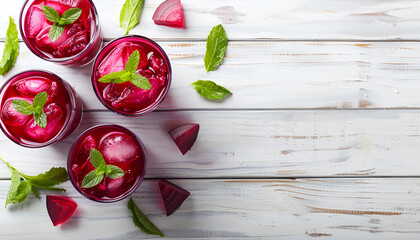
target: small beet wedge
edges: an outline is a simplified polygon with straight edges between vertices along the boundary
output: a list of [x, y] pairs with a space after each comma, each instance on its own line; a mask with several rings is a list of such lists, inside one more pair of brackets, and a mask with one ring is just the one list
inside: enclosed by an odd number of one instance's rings
[[62, 196], [58, 196], [48, 195], [46, 197], [47, 210], [51, 220], [54, 226], [56, 226], [65, 222], [72, 216], [75, 211], [77, 207], [77, 204], [71, 199], [67, 197]]
[[185, 200], [190, 194], [189, 192], [184, 189], [180, 188], [180, 187], [169, 182], [163, 179], [162, 178], [159, 182], [159, 186], [161, 194], [162, 199], [164, 204], [167, 216], [168, 216], [175, 212], [182, 204]]
[[164, 25], [169, 27], [180, 28], [184, 28], [184, 19], [182, 6], [180, 0], [167, 0], [160, 4], [159, 6], [156, 10], [153, 16], [153, 19], [156, 25]]
[[191, 148], [195, 142], [199, 131], [199, 124], [189, 123], [191, 124], [188, 124], [182, 125], [171, 130], [169, 133], [172, 138], [184, 156], [187, 151], [191, 149]]

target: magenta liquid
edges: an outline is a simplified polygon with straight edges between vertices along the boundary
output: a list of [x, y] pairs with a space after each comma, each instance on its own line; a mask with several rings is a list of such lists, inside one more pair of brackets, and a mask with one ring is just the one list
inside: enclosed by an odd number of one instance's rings
[[[112, 41], [102, 49], [94, 63], [92, 75], [92, 83], [96, 94], [102, 103], [111, 110], [117, 113], [128, 116], [136, 116], [146, 114], [156, 109], [165, 96], [169, 88], [171, 80], [171, 68], [169, 60], [166, 54], [160, 46], [152, 40], [139, 36], [126, 36]], [[126, 63], [130, 55], [137, 50], [140, 52], [140, 62], [138, 66], [137, 72], [148, 79], [151, 85], [151, 90], [145, 90], [137, 87], [130, 82], [120, 83], [104, 83], [97, 81], [103, 76], [115, 72], [123, 71]]]
[[[1, 128], [6, 135], [17, 144], [27, 147], [43, 147], [63, 139], [69, 135], [79, 126], [82, 115], [82, 104], [73, 90], [70, 85], [54, 74], [44, 71], [36, 70], [32, 70], [15, 75], [11, 78], [3, 85], [0, 95], [0, 105], [1, 109], [0, 116], [0, 124]], [[36, 125], [32, 115], [28, 116], [18, 112], [13, 108], [11, 104], [13, 100], [18, 99], [27, 101], [31, 103], [37, 94], [44, 91], [47, 92], [48, 98], [43, 110], [47, 116], [47, 124], [46, 128], [42, 128]]]
[[[75, 142], [70, 151], [68, 159], [68, 172], [72, 183], [79, 192], [86, 197], [99, 202], [112, 202], [120, 200], [126, 197], [133, 192], [134, 192], [144, 177], [146, 168], [146, 155], [144, 147], [141, 141], [129, 130], [123, 127], [116, 125], [103, 125], [92, 128], [81, 134]], [[102, 182], [91, 188], [83, 188], [82, 183], [83, 179], [87, 174], [95, 169], [90, 160], [89, 153], [92, 148], [96, 149], [101, 152], [107, 164], [111, 164], [121, 168], [124, 172], [124, 176], [117, 179], [108, 178], [105, 176]]]
[[[22, 37], [30, 50], [37, 56], [49, 61], [56, 62], [63, 65], [81, 66], [87, 64], [95, 57], [101, 46], [102, 42], [102, 36], [95, 7], [91, 0], [28, 0], [24, 6], [21, 13], [20, 25]], [[72, 24], [65, 25], [65, 29], [61, 36], [56, 41], [51, 42], [49, 38], [49, 31], [53, 23], [46, 18], [42, 10], [44, 5], [54, 8], [61, 16], [65, 11], [71, 8], [78, 8], [82, 9], [81, 16]]]

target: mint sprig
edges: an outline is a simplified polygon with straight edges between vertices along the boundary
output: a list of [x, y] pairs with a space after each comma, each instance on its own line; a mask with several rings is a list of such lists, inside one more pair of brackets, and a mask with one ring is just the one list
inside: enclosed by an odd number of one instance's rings
[[55, 41], [61, 36], [64, 31], [66, 25], [74, 23], [80, 16], [82, 12], [82, 9], [76, 8], [71, 8], [64, 12], [62, 16], [60, 17], [59, 13], [53, 8], [46, 5], [45, 4], [42, 8], [44, 14], [47, 19], [53, 23], [49, 31], [49, 38], [51, 42]]
[[208, 81], [203, 80], [199, 80], [191, 84], [201, 96], [211, 100], [219, 100], [223, 99], [226, 95], [231, 94], [232, 94], [230, 91], [222, 86], [218, 85], [212, 81], [206, 80]]
[[56, 191], [67, 191], [62, 188], [57, 188], [53, 186], [64, 182], [67, 180], [68, 176], [66, 169], [62, 167], [56, 168], [55, 166], [45, 173], [34, 176], [25, 175], [14, 167], [10, 165], [7, 161], [0, 157], [3, 162], [7, 164], [8, 167], [12, 173], [11, 180], [11, 185], [6, 199], [5, 208], [9, 203], [14, 204], [22, 202], [26, 199], [30, 192], [32, 191], [37, 198], [38, 196], [38, 188]]
[[143, 0], [126, 0], [120, 13], [120, 26], [124, 31], [126, 36], [138, 23], [139, 21], [141, 7], [143, 2]]
[[2, 56], [0, 63], [0, 75], [4, 75], [5, 73], [9, 72], [14, 65], [16, 61], [17, 57], [19, 53], [19, 49], [18, 34], [17, 27], [15, 23], [13, 18], [9, 17], [9, 25], [7, 30], [4, 44], [4, 48]]
[[33, 115], [36, 124], [42, 128], [45, 128], [47, 125], [47, 118], [45, 113], [43, 110], [44, 107], [48, 98], [47, 92], [43, 91], [45, 92], [38, 93], [35, 97], [32, 104], [27, 101], [23, 100], [16, 99], [12, 101], [12, 107], [17, 111], [25, 115]]
[[85, 188], [89, 188], [93, 187], [97, 185], [103, 180], [105, 175], [110, 178], [115, 179], [117, 179], [123, 176], [124, 176], [124, 171], [120, 168], [114, 165], [107, 165], [102, 155], [99, 151], [95, 149], [91, 149], [90, 154], [90, 160], [92, 164], [95, 168], [95, 170], [93, 170], [86, 175], [82, 181], [82, 187]]
[[149, 219], [138, 207], [135, 203], [131, 197], [128, 203], [128, 208], [132, 213], [132, 215], [133, 223], [145, 233], [147, 234], [156, 235], [163, 237], [165, 236]]
[[114, 72], [103, 76], [98, 80], [99, 82], [108, 83], [123, 83], [129, 81], [134, 85], [140, 88], [145, 90], [149, 90], [151, 89], [151, 85], [148, 79], [144, 77], [140, 74], [136, 73], [139, 63], [140, 59], [140, 55], [138, 50], [135, 50], [130, 56], [125, 66], [125, 70], [117, 72]]
[[204, 60], [205, 66], [207, 72], [212, 71], [214, 71], [221, 63], [224, 58], [224, 57], [228, 42], [228, 39], [225, 31], [222, 25], [220, 24], [212, 28], [209, 34], [207, 40], [206, 48], [206, 52]]

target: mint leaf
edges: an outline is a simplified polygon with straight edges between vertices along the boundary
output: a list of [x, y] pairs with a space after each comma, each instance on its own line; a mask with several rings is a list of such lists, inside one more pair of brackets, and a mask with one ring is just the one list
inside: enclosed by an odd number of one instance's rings
[[48, 97], [47, 92], [43, 91], [45, 92], [38, 93], [35, 97], [33, 101], [33, 107], [35, 110], [35, 112], [40, 113], [45, 105], [47, 101]]
[[17, 57], [19, 53], [19, 48], [18, 33], [16, 25], [13, 18], [9, 17], [9, 25], [6, 34], [3, 53], [2, 58], [0, 62], [0, 75], [4, 75], [5, 73], [9, 72], [14, 65], [16, 61]]
[[54, 23], [51, 27], [49, 31], [49, 38], [51, 42], [55, 41], [61, 36], [64, 31], [65, 27], [65, 25], [74, 23], [80, 16], [82, 12], [82, 10], [78, 8], [73, 8], [69, 9], [63, 13], [64, 14], [60, 17], [59, 13], [53, 8], [50, 7], [46, 5], [45, 4], [42, 8], [44, 14], [47, 19]]
[[49, 38], [51, 42], [53, 42], [57, 40], [61, 35], [64, 31], [65, 27], [57, 24], [58, 23], [54, 23], [51, 27], [49, 31]]
[[124, 171], [122, 169], [116, 166], [112, 165], [107, 165], [106, 168], [106, 173], [107, 177], [114, 179], [117, 179], [125, 175]]
[[28, 115], [33, 115], [36, 124], [41, 127], [45, 128], [47, 124], [47, 118], [45, 112], [43, 111], [43, 107], [44, 107], [48, 98], [47, 92], [41, 92], [36, 95], [33, 101], [33, 102], [32, 106], [29, 102], [23, 100], [19, 100], [17, 99], [12, 101], [12, 107], [17, 111], [23, 114]]
[[96, 170], [93, 170], [86, 175], [82, 181], [82, 187], [85, 188], [89, 188], [93, 187], [97, 185], [103, 180], [104, 176], [104, 174], [97, 175]]
[[214, 27], [213, 28], [208, 36], [207, 41], [206, 48], [206, 52], [204, 60], [205, 66], [207, 72], [215, 70], [216, 67], [220, 65], [224, 57], [228, 42], [228, 41], [225, 30], [221, 24], [220, 24]]
[[140, 55], [138, 50], [135, 50], [130, 56], [126, 63], [125, 67], [125, 71], [127, 72], [134, 73], [137, 71], [137, 68], [139, 64], [140, 59]]
[[114, 179], [116, 179], [121, 177], [124, 175], [124, 171], [120, 168], [116, 166], [112, 165], [107, 165], [102, 155], [99, 151], [95, 149], [91, 149], [90, 154], [90, 160], [92, 164], [96, 169], [91, 171], [86, 175], [82, 181], [82, 187], [85, 188], [90, 188], [95, 186], [103, 180], [105, 173], [107, 177]]
[[41, 109], [41, 113], [35, 112], [33, 116], [35, 121], [35, 122], [39, 127], [44, 128], [47, 126], [47, 118], [45, 113]]
[[148, 79], [144, 77], [140, 74], [136, 73], [140, 58], [140, 55], [138, 50], [134, 50], [136, 51], [132, 52], [125, 66], [125, 70], [123, 71], [111, 73], [103, 76], [98, 80], [99, 82], [110, 83], [123, 83], [129, 81], [134, 85], [142, 89], [149, 90], [151, 89], [151, 85]]
[[21, 178], [18, 171], [12, 168], [11, 169], [12, 173], [11, 180], [11, 184], [6, 200], [5, 207], [7, 207], [7, 205], [11, 203], [14, 204], [19, 203], [25, 200], [31, 190], [31, 188], [30, 184], [26, 181], [21, 179]]
[[19, 203], [25, 200], [30, 191], [32, 191], [37, 198], [39, 193], [35, 187], [42, 188], [55, 191], [65, 191], [65, 189], [52, 187], [67, 180], [67, 173], [65, 168], [52, 168], [44, 174], [40, 174], [36, 176], [29, 176], [22, 173], [18, 170], [12, 166], [6, 161], [0, 157], [0, 158], [8, 167], [12, 173], [11, 180], [11, 184], [8, 195], [6, 199], [6, 206], [10, 203]]
[[140, 10], [143, 0], [126, 0], [120, 13], [120, 27], [125, 31], [125, 35], [127, 35], [138, 23], [139, 22]]
[[196, 90], [200, 95], [208, 99], [215, 100], [220, 100], [224, 98], [227, 94], [232, 94], [230, 91], [223, 87], [211, 81], [209, 81], [199, 80], [191, 84]]
[[82, 9], [76, 8], [71, 8], [64, 12], [60, 20], [63, 19], [64, 24], [71, 24], [75, 22], [80, 16], [82, 12]]
[[25, 115], [32, 115], [34, 112], [35, 111], [32, 105], [27, 101], [15, 99], [14, 101], [13, 99], [11, 104], [14, 109], [20, 113], [24, 114]]
[[133, 74], [131, 79], [131, 83], [138, 87], [142, 89], [149, 90], [151, 89], [151, 85], [148, 79], [139, 74]]
[[30, 181], [32, 185], [42, 188], [50, 187], [64, 182], [68, 180], [68, 174], [65, 168], [61, 167], [56, 168], [55, 166], [45, 173], [39, 174], [36, 176], [30, 176], [23, 174], [21, 174], [24, 178]]
[[121, 72], [116, 72], [108, 74], [103, 76], [98, 80], [99, 82], [108, 83], [121, 83], [126, 82], [121, 80], [122, 75], [123, 75], [127, 72], [123, 71], [119, 71]]
[[102, 155], [99, 151], [95, 149], [91, 149], [90, 152], [90, 160], [92, 164], [95, 168], [99, 168], [101, 166], [106, 165], [106, 163]]
[[131, 197], [128, 203], [128, 209], [130, 209], [132, 214], [132, 218], [135, 225], [143, 231], [144, 233], [154, 235], [158, 235], [164, 238], [164, 234], [148, 219], [146, 215], [144, 215], [135, 203]]
[[50, 21], [54, 23], [58, 23], [60, 19], [60, 16], [58, 12], [53, 8], [46, 5], [45, 4], [42, 8], [42, 10], [46, 18]]

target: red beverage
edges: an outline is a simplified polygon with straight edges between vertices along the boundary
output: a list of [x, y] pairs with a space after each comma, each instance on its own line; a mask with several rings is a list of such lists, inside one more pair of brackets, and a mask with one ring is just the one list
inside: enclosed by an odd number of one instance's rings
[[[56, 75], [49, 72], [37, 70], [30, 70], [16, 75], [12, 77], [2, 86], [0, 94], [0, 105], [1, 109], [0, 116], [0, 126], [6, 136], [19, 145], [32, 148], [43, 147], [62, 140], [76, 130], [81, 121], [82, 115], [82, 104], [72, 87], [66, 82]], [[26, 115], [19, 112], [12, 106], [12, 101], [17, 99], [26, 101], [32, 104], [35, 96], [42, 92], [46, 92], [48, 96], [47, 101], [43, 108], [45, 114], [47, 119], [47, 124], [45, 128], [38, 126], [35, 121], [33, 115]]]
[[[78, 137], [72, 147], [69, 154], [67, 166], [70, 179], [74, 187], [84, 196], [95, 201], [102, 202], [113, 202], [118, 201], [126, 197], [135, 191], [144, 177], [146, 169], [146, 154], [145, 149], [140, 139], [131, 131], [123, 127], [116, 125], [102, 125], [87, 130]], [[89, 154], [92, 149], [96, 149], [101, 153], [106, 163], [117, 166], [125, 172], [121, 178], [113, 179], [106, 176], [98, 185], [88, 188], [82, 188], [82, 181], [87, 174], [95, 169], [90, 160]]]
[[[112, 41], [102, 49], [94, 63], [92, 74], [92, 83], [96, 94], [100, 101], [109, 109], [117, 113], [127, 116], [138, 116], [147, 114], [157, 108], [166, 95], [171, 83], [171, 67], [169, 59], [163, 49], [155, 42], [147, 38], [140, 36], [126, 36]], [[149, 80], [152, 89], [147, 90], [137, 87], [129, 81], [122, 83], [105, 83], [97, 81], [105, 75], [116, 72], [123, 71], [130, 56], [137, 49], [140, 54], [140, 60], [136, 72]]]
[[[25, 43], [32, 52], [39, 57], [45, 60], [58, 63], [63, 65], [82, 66], [88, 64], [95, 57], [101, 46], [102, 42], [102, 35], [96, 8], [91, 0], [28, 0], [23, 7], [20, 18], [20, 31]], [[73, 23], [65, 25], [64, 31], [58, 39], [52, 42], [49, 38], [49, 31], [54, 23], [46, 18], [42, 8], [45, 4], [58, 12], [60, 16], [66, 11], [72, 8], [78, 8], [82, 10], [80, 17]]]

